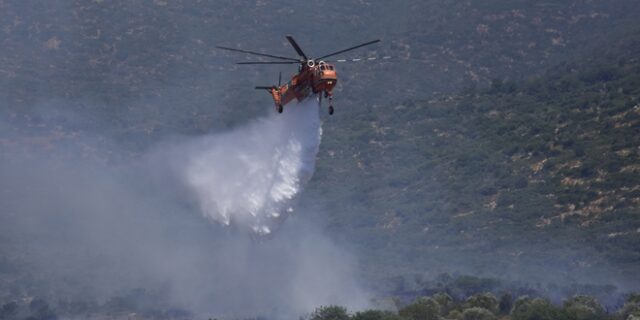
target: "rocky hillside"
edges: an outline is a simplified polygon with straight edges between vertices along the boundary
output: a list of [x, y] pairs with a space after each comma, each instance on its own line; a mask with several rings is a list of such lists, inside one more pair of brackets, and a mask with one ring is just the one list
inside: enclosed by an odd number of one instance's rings
[[443, 95], [421, 101], [407, 101], [384, 106], [372, 106], [346, 123], [327, 129], [310, 198], [331, 199], [324, 207], [331, 215], [329, 227], [337, 238], [368, 252], [364, 261], [371, 265], [386, 265], [400, 274], [411, 272], [431, 274], [451, 270], [516, 276], [521, 272], [574, 280], [589, 277], [593, 280], [638, 281], [636, 270], [640, 262], [640, 75], [640, 37], [635, 33], [593, 53], [592, 57], [560, 64], [544, 75], [517, 82], [497, 80], [486, 90], [470, 90], [454, 95]]

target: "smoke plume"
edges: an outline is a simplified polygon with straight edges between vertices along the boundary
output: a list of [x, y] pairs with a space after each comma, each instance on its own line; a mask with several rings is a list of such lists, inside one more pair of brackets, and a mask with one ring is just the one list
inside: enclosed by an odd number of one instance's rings
[[[57, 143], [54, 149], [41, 150], [37, 146], [25, 151], [0, 153], [0, 230], [3, 255], [13, 271], [2, 275], [12, 287], [0, 285], [0, 296], [23, 297], [41, 296], [50, 301], [95, 299], [108, 305], [114, 296], [125, 297], [146, 292], [157, 308], [184, 308], [200, 316], [249, 317], [264, 315], [279, 319], [296, 318], [320, 305], [339, 304], [357, 310], [368, 306], [367, 296], [358, 283], [354, 259], [306, 218], [305, 208], [296, 208], [299, 213], [284, 220], [294, 207], [293, 201], [311, 175], [321, 133], [317, 100], [311, 99], [300, 104], [290, 104], [283, 114], [273, 114], [230, 131], [201, 137], [184, 137], [159, 144], [142, 157], [130, 158], [111, 141], [108, 154], [124, 159], [116, 165], [87, 156], [86, 149], [99, 151], [104, 142], [87, 134], [74, 136], [73, 141]], [[9, 140], [22, 141], [20, 137], [35, 134], [29, 127], [23, 127]], [[270, 238], [256, 240], [254, 231], [260, 234], [271, 232]], [[17, 126], [7, 120], [0, 128]], [[68, 118], [60, 111], [55, 119]], [[46, 121], [57, 121], [47, 116]]]

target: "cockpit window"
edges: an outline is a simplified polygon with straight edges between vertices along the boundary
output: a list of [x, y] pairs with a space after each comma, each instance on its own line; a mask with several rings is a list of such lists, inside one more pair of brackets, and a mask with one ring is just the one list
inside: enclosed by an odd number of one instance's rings
[[328, 66], [330, 70], [334, 70], [333, 66]]
[[325, 66], [323, 65], [321, 66], [320, 67], [321, 70], [325, 70]]

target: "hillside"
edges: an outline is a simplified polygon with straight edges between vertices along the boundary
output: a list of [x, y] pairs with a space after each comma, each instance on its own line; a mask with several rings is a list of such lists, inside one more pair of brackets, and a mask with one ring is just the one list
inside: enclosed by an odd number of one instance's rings
[[432, 277], [445, 271], [474, 272], [511, 277], [528, 277], [539, 280], [579, 281], [588, 278], [593, 282], [605, 281], [638, 286], [637, 268], [640, 262], [640, 160], [640, 72], [640, 44], [636, 33], [595, 52], [592, 57], [561, 64], [544, 75], [517, 82], [496, 80], [487, 90], [468, 90], [460, 94], [439, 96], [429, 100], [400, 102], [389, 106], [372, 106], [346, 123], [330, 126], [323, 142], [318, 170], [306, 198], [312, 203], [314, 198], [327, 199], [324, 209], [331, 214], [328, 227], [336, 238], [354, 245], [356, 251], [364, 250], [364, 265], [385, 266], [395, 274], [413, 273]]
[[[3, 103], [2, 113], [13, 122], [41, 126], [42, 122], [59, 124], [66, 131], [78, 132], [99, 131], [137, 150], [173, 134], [198, 134], [225, 129], [266, 113], [271, 103], [265, 93], [252, 90], [253, 86], [274, 83], [280, 70], [286, 78], [295, 68], [237, 66], [232, 63], [252, 58], [215, 50], [217, 44], [284, 55], [295, 55], [283, 36], [292, 33], [311, 55], [318, 55], [380, 37], [382, 44], [345, 57], [392, 55], [392, 62], [380, 64], [339, 64], [340, 85], [336, 93], [336, 109], [347, 121], [373, 104], [384, 105], [404, 100], [427, 99], [436, 92], [453, 93], [465, 87], [487, 87], [494, 78], [522, 79], [591, 49], [595, 43], [617, 37], [636, 21], [637, 1], [625, 0], [613, 4], [589, 1], [548, 1], [542, 2], [494, 0], [482, 3], [451, 1], [404, 1], [403, 5], [352, 0], [337, 4], [326, 1], [303, 3], [284, 1], [258, 1], [254, 4], [223, 1], [196, 4], [191, 1], [60, 1], [53, 3], [0, 2], [3, 51], [0, 55], [0, 93]], [[82, 121], [70, 118], [66, 113], [72, 113]], [[41, 111], [57, 110], [55, 116]]]
[[[298, 2], [281, 0], [263, 1], [51, 1], [38, 3], [0, 0], [0, 265], [0, 302], [17, 308], [20, 317], [39, 311], [44, 319], [54, 307], [62, 314], [111, 313], [124, 317], [133, 310], [164, 311], [147, 317], [184, 318], [196, 299], [227, 305], [236, 297], [222, 291], [226, 288], [252, 293], [256, 282], [263, 291], [280, 284], [278, 276], [260, 282], [261, 265], [249, 265], [244, 269], [222, 263], [218, 255], [251, 262], [244, 249], [275, 265], [270, 255], [288, 247], [283, 261], [295, 262], [300, 250], [311, 262], [304, 266], [322, 276], [324, 256], [356, 265], [349, 276], [380, 297], [397, 296], [406, 303], [416, 296], [446, 291], [459, 300], [483, 290], [546, 295], [558, 300], [577, 293], [613, 295], [640, 289], [640, 61], [640, 4], [637, 0], [601, 1], [563, 0], [533, 1], [520, 0], [456, 1], [439, 0], [390, 2], [357, 0]], [[280, 70], [286, 79], [296, 68], [238, 66], [233, 63], [253, 58], [214, 49], [216, 44], [294, 57], [284, 35], [293, 34], [306, 52], [316, 56], [379, 37], [383, 42], [344, 57], [393, 56], [389, 61], [377, 64], [337, 64], [339, 82], [335, 92], [336, 114], [330, 117], [322, 109], [323, 133], [315, 174], [299, 200], [298, 211], [286, 223], [309, 223], [323, 235], [302, 244], [319, 242], [322, 250], [306, 252], [301, 244], [287, 242], [292, 231], [250, 244], [228, 241], [229, 231], [208, 221], [172, 185], [154, 189], [155, 177], [144, 177], [146, 157], [172, 140], [226, 132], [273, 112], [270, 96], [252, 87], [274, 83]], [[211, 273], [211, 269], [228, 271], [237, 277]], [[245, 286], [228, 283], [239, 278]], [[87, 220], [73, 218], [88, 212]]]

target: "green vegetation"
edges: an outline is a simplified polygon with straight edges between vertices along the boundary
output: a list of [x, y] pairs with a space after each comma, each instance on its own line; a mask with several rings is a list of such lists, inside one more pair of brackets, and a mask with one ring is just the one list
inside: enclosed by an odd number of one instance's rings
[[[430, 297], [421, 297], [406, 305], [399, 307], [397, 312], [372, 310], [364, 311], [349, 315], [344, 308], [335, 306], [319, 308], [309, 319], [318, 320], [350, 319], [355, 320], [480, 320], [618, 320], [628, 320], [640, 314], [637, 307], [637, 296], [632, 295], [628, 298], [627, 303], [620, 309], [608, 315], [595, 298], [587, 296], [575, 296], [564, 301], [563, 305], [556, 305], [545, 299], [523, 296], [516, 299], [512, 308], [504, 310], [498, 309], [489, 309], [474, 305], [470, 302], [490, 303], [490, 308], [494, 307], [495, 298], [490, 294], [483, 293], [472, 296], [465, 300], [454, 301], [450, 307], [448, 302], [444, 305], [437, 302], [440, 293]], [[326, 312], [326, 310], [340, 310], [338, 317], [332, 312]], [[635, 309], [629, 306], [636, 304]]]
[[37, 297], [33, 297], [22, 299], [12, 299], [8, 298], [0, 300], [0, 320], [26, 319], [31, 320], [50, 320], [74, 318], [94, 318], [100, 315], [115, 319], [135, 317], [145, 319], [184, 319], [194, 317], [191, 313], [183, 309], [168, 307], [168, 303], [158, 295], [148, 293], [142, 289], [135, 289], [121, 296], [114, 296], [101, 304], [89, 298], [61, 299], [50, 301]]
[[310, 320], [324, 320], [328, 319], [337, 320], [349, 320], [350, 318], [347, 312], [346, 308], [338, 306], [329, 306], [323, 307], [318, 308], [314, 311], [310, 317]]
[[[625, 303], [617, 310], [606, 312], [602, 306], [593, 296], [576, 296], [566, 299], [562, 304], [555, 304], [546, 299], [522, 296], [514, 300], [511, 308], [505, 309], [497, 308], [497, 300], [491, 293], [479, 293], [464, 299], [453, 299], [443, 291], [429, 296], [422, 296], [409, 303], [398, 302], [395, 310], [382, 310], [372, 309], [350, 313], [345, 307], [334, 305], [320, 307], [308, 315], [299, 318], [309, 320], [498, 320], [627, 320], [640, 315], [640, 300], [638, 295], [629, 295]], [[149, 306], [141, 307], [133, 296], [141, 294], [133, 292], [126, 297], [120, 297], [123, 301], [127, 301], [127, 306], [115, 306], [110, 302], [100, 305], [83, 302], [61, 302], [51, 305], [42, 299], [37, 298], [26, 301], [16, 301], [0, 302], [0, 320], [14, 319], [51, 320], [79, 317], [90, 318], [102, 314], [115, 318], [135, 316], [136, 319], [183, 319], [193, 317], [188, 312], [178, 309], [160, 311]], [[259, 317], [255, 319], [268, 319]]]
[[412, 303], [400, 309], [398, 313], [402, 317], [410, 319], [421, 320], [437, 319], [440, 314], [440, 306], [434, 299], [422, 297], [417, 299]]

